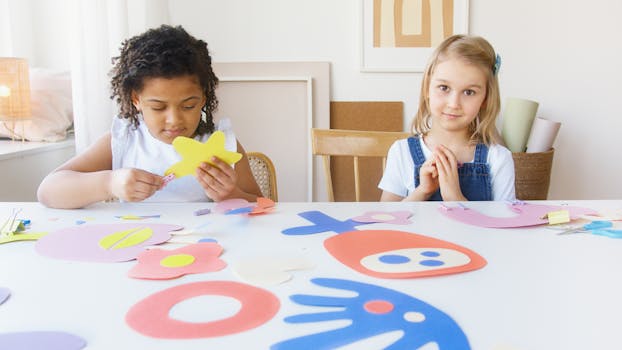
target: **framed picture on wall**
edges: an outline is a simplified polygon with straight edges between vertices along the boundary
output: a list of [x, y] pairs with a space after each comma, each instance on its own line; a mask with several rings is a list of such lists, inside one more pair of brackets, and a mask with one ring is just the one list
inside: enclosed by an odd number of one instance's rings
[[468, 33], [469, 0], [362, 0], [361, 23], [362, 32], [361, 39], [361, 72], [422, 72], [431, 54], [436, 46], [446, 38], [454, 34]]

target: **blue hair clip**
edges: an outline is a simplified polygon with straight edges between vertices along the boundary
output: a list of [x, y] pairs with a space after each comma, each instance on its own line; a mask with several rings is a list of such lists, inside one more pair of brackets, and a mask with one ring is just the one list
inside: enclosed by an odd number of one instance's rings
[[493, 75], [495, 75], [499, 72], [501, 64], [501, 58], [499, 54], [496, 54], [495, 62], [493, 68]]

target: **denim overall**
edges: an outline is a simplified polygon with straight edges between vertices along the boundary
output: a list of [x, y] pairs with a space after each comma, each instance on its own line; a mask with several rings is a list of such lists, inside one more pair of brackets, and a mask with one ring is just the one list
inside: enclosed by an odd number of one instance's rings
[[[492, 200], [492, 189], [490, 175], [490, 170], [487, 161], [488, 147], [481, 143], [476, 145], [475, 155], [473, 163], [466, 163], [458, 168], [459, 182], [462, 193], [469, 201], [487, 201]], [[420, 169], [425, 160], [421, 147], [418, 136], [408, 138], [408, 144], [415, 166], [414, 175], [416, 188], [420, 183]], [[428, 200], [433, 201], [443, 201], [439, 188]]]

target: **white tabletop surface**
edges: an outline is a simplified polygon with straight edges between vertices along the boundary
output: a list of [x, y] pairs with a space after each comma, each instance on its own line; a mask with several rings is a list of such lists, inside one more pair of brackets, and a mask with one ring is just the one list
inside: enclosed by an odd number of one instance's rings
[[[451, 316], [466, 334], [472, 349], [514, 350], [565, 349], [622, 349], [622, 240], [586, 234], [559, 236], [552, 230], [543, 226], [517, 229], [491, 229], [467, 225], [448, 219], [437, 211], [438, 203], [278, 203], [274, 213], [254, 217], [213, 214], [194, 216], [192, 211], [215, 205], [210, 203], [142, 204], [116, 203], [100, 204], [81, 210], [50, 210], [37, 203], [0, 203], [1, 222], [7, 219], [13, 209], [22, 209], [18, 217], [31, 219], [31, 232], [53, 232], [58, 229], [75, 226], [77, 220], [87, 220], [87, 224], [121, 223], [116, 215], [162, 215], [142, 222], [177, 224], [189, 228], [209, 222], [207, 237], [215, 238], [225, 248], [221, 258], [230, 265], [221, 271], [189, 275], [170, 280], [140, 280], [127, 277], [127, 272], [136, 262], [102, 263], [58, 260], [39, 255], [33, 242], [17, 242], [0, 245], [0, 287], [10, 288], [11, 296], [0, 308], [0, 332], [45, 331], [65, 331], [84, 338], [91, 349], [266, 349], [280, 341], [345, 325], [341, 320], [321, 323], [291, 324], [283, 322], [284, 317], [316, 311], [313, 307], [296, 304], [288, 298], [294, 294], [336, 295], [335, 290], [313, 285], [309, 279], [317, 277], [340, 278], [378, 285], [400, 291], [422, 300]], [[264, 325], [242, 333], [222, 337], [185, 340], [164, 340], [147, 337], [131, 329], [124, 321], [128, 308], [157, 291], [195, 281], [231, 280], [241, 282], [233, 273], [230, 266], [241, 259], [254, 256], [304, 257], [316, 264], [314, 269], [293, 272], [292, 281], [266, 288], [280, 298], [281, 306], [276, 316]], [[483, 269], [459, 274], [415, 279], [379, 279], [356, 272], [341, 264], [324, 249], [322, 241], [337, 234], [329, 232], [303, 236], [285, 236], [280, 231], [286, 228], [311, 224], [296, 214], [310, 210], [319, 210], [339, 220], [345, 220], [372, 210], [390, 211], [407, 210], [413, 213], [411, 225], [377, 224], [359, 226], [359, 230], [386, 229], [413, 232], [458, 244], [477, 252], [488, 261]], [[236, 311], [235, 304], [222, 297], [200, 297], [180, 303], [176, 318], [204, 322], [229, 316]], [[622, 211], [622, 200], [601, 201], [550, 201], [545, 203], [578, 205], [603, 212]], [[494, 215], [510, 215], [502, 202], [469, 202], [468, 207]], [[397, 338], [395, 334], [349, 347], [359, 349], [383, 348]], [[222, 306], [218, 315], [212, 314], [214, 302]], [[431, 345], [424, 349], [437, 349]]]

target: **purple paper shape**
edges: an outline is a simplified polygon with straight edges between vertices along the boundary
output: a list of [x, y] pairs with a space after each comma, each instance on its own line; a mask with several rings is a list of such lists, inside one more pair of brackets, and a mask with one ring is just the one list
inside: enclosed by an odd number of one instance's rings
[[564, 210], [568, 211], [571, 219], [575, 219], [582, 215], [592, 215], [597, 214], [594, 210], [587, 208], [568, 206], [559, 206], [524, 203], [513, 203], [508, 205], [509, 210], [517, 214], [512, 217], [494, 217], [483, 214], [473, 209], [464, 206], [460, 207], [453, 207], [441, 206], [437, 209], [444, 215], [458, 221], [468, 224], [482, 227], [495, 228], [509, 228], [524, 227], [548, 224], [548, 220], [544, 216], [550, 212]]
[[0, 304], [1, 304], [9, 298], [10, 294], [10, 290], [6, 288], [0, 287]]
[[465, 350], [470, 349], [468, 339], [460, 327], [451, 317], [435, 307], [407, 294], [379, 286], [341, 279], [316, 278], [311, 280], [315, 285], [356, 292], [354, 297], [307, 295], [294, 295], [289, 298], [298, 304], [319, 307], [330, 307], [330, 311], [302, 314], [287, 317], [283, 320], [288, 323], [307, 323], [340, 320], [351, 320], [351, 323], [344, 327], [298, 337], [280, 342], [271, 346], [271, 350], [308, 349], [333, 349], [381, 334], [401, 330], [404, 335], [385, 349], [417, 349], [431, 342], [436, 343], [439, 349]]
[[21, 350], [76, 350], [83, 349], [87, 344], [85, 340], [77, 336], [65, 332], [43, 331], [34, 331], [30, 332], [0, 333], [0, 349]]
[[214, 208], [214, 212], [222, 214], [224, 214], [231, 210], [249, 206], [249, 202], [247, 200], [238, 198], [233, 198], [235, 199], [229, 199], [218, 202]]
[[[150, 223], [120, 223], [116, 224], [82, 225], [67, 228], [48, 234], [37, 241], [35, 248], [39, 254], [57, 259], [99, 262], [119, 262], [132, 260], [148, 246], [163, 243], [171, 238], [170, 232], [184, 228], [178, 225]], [[105, 237], [118, 232], [142, 228], [149, 228], [153, 231], [151, 236], [139, 244], [132, 245], [124, 248], [113, 249], [100, 247], [100, 241]]]
[[367, 224], [367, 223], [356, 222], [351, 219], [344, 221], [340, 221], [329, 216], [319, 211], [308, 211], [297, 214], [300, 216], [313, 223], [315, 225], [293, 227], [283, 230], [282, 233], [288, 235], [305, 235], [332, 231], [338, 233], [353, 231], [357, 231], [356, 226]]

